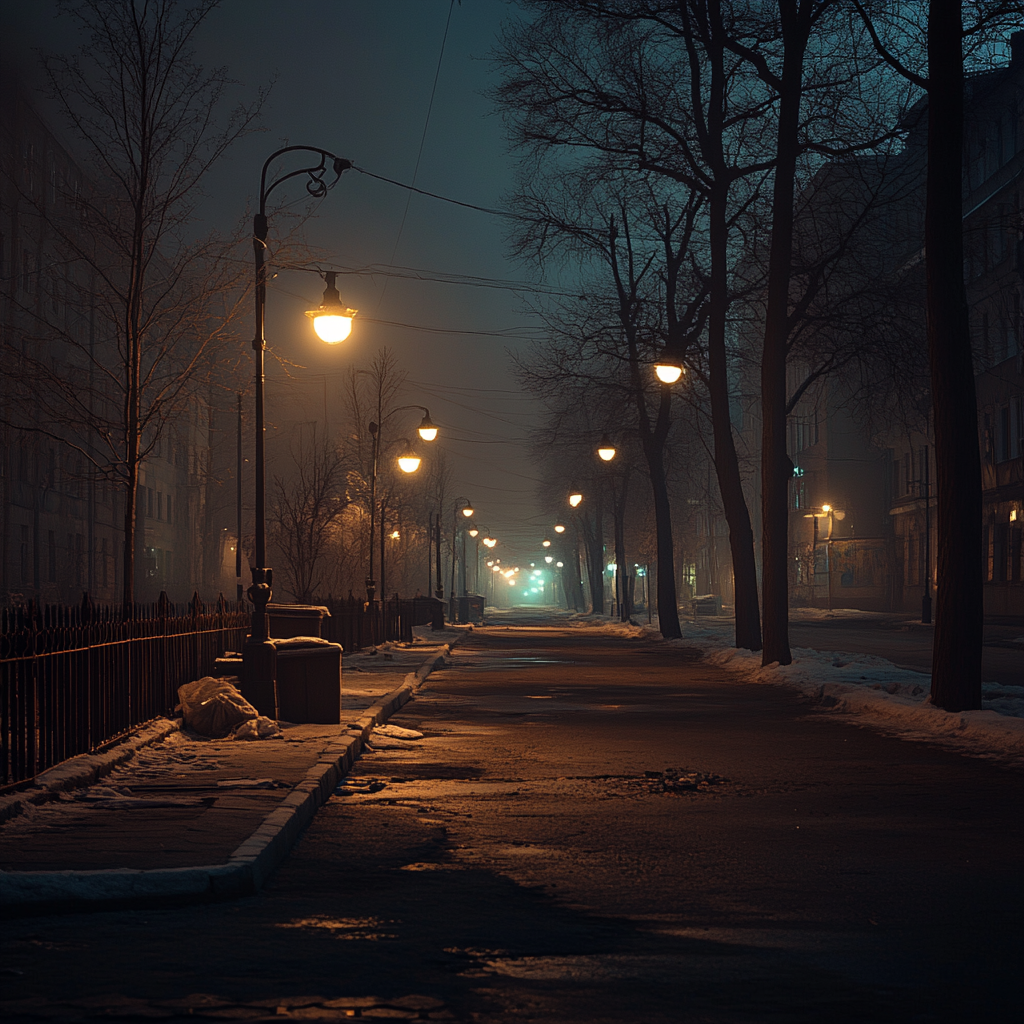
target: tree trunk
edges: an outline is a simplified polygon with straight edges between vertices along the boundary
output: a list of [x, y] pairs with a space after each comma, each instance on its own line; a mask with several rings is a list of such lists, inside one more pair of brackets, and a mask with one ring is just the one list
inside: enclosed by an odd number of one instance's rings
[[603, 531], [603, 490], [598, 479], [595, 494], [593, 531], [588, 531], [587, 544], [587, 556], [589, 575], [589, 583], [591, 591], [591, 613], [603, 615], [605, 610], [604, 597], [604, 554]]
[[668, 492], [661, 449], [651, 446], [648, 455], [655, 517], [657, 544], [657, 603], [660, 633], [667, 639], [681, 638], [681, 629], [679, 621], [675, 580], [671, 514]]
[[626, 622], [630, 619], [631, 613], [628, 566], [625, 553], [624, 522], [629, 482], [629, 468], [623, 474], [621, 489], [615, 492], [614, 521], [614, 533], [617, 594], [619, 605], [618, 610], [620, 621]]
[[786, 364], [794, 215], [794, 183], [799, 141], [799, 119], [807, 20], [794, 2], [780, 4], [785, 48], [780, 86], [767, 303], [761, 374], [762, 424], [763, 636], [762, 663], [788, 665], [792, 660], [788, 632], [788, 535], [789, 463], [786, 451]]
[[936, 466], [937, 522], [937, 585], [931, 692], [932, 703], [950, 712], [981, 708], [981, 657], [983, 634], [983, 569], [980, 453], [977, 438], [977, 409], [966, 294], [963, 277], [962, 176], [964, 101], [961, 5], [942, 0], [931, 0], [929, 7], [928, 167], [925, 223], [928, 339], [929, 345]]
[[[752, 525], [742, 485], [730, 414], [725, 334], [728, 299], [727, 234], [726, 211], [727, 187], [716, 181], [712, 188], [709, 201], [709, 225], [711, 256], [711, 281], [708, 332], [709, 385], [717, 478], [727, 523], [735, 582], [735, 643], [737, 647], [758, 651], [762, 643]], [[709, 544], [714, 544], [714, 537], [709, 534]]]

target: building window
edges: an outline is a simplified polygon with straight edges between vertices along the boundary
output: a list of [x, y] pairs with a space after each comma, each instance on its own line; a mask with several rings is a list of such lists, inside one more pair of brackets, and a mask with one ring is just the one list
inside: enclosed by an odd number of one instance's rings
[[1010, 452], [1010, 405], [997, 408], [995, 418], [995, 462], [1005, 462], [1011, 457]]

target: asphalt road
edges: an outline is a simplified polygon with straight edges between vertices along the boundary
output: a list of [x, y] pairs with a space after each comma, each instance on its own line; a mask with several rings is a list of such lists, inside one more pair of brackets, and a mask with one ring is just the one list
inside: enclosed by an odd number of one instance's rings
[[156, 1002], [203, 992], [236, 1003], [317, 997], [433, 995], [455, 1019], [480, 1022], [695, 1022], [1001, 1022], [1021, 1019], [1022, 809], [1019, 769], [857, 729], [784, 689], [737, 683], [677, 648], [576, 630], [498, 627], [474, 632], [392, 723], [424, 732], [422, 740], [380, 738], [260, 895], [229, 904], [46, 917], [4, 922], [4, 962], [7, 998], [37, 996], [42, 1007], [75, 997], [103, 1010], [134, 997], [156, 1013]]

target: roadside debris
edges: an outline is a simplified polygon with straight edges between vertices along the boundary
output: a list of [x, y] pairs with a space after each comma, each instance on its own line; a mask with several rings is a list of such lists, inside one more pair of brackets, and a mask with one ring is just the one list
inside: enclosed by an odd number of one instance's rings
[[259, 717], [259, 713], [227, 678], [217, 678], [208, 676], [178, 687], [178, 695], [185, 726], [198, 734], [215, 738], [225, 737], [236, 730], [244, 722]]

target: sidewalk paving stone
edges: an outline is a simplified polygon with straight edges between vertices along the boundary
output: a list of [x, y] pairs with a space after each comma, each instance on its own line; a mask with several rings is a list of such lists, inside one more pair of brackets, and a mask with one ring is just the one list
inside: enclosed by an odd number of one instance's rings
[[255, 891], [282, 858], [316, 811], [358, 757], [374, 728], [405, 702], [447, 651], [458, 633], [449, 630], [406, 645], [390, 644], [344, 657], [341, 725], [283, 724], [282, 738], [256, 741], [210, 739], [181, 730], [180, 723], [162, 720], [145, 725], [119, 750], [73, 759], [41, 775], [35, 787], [8, 798], [0, 822], [0, 907], [11, 908], [175, 895], [213, 896]]

